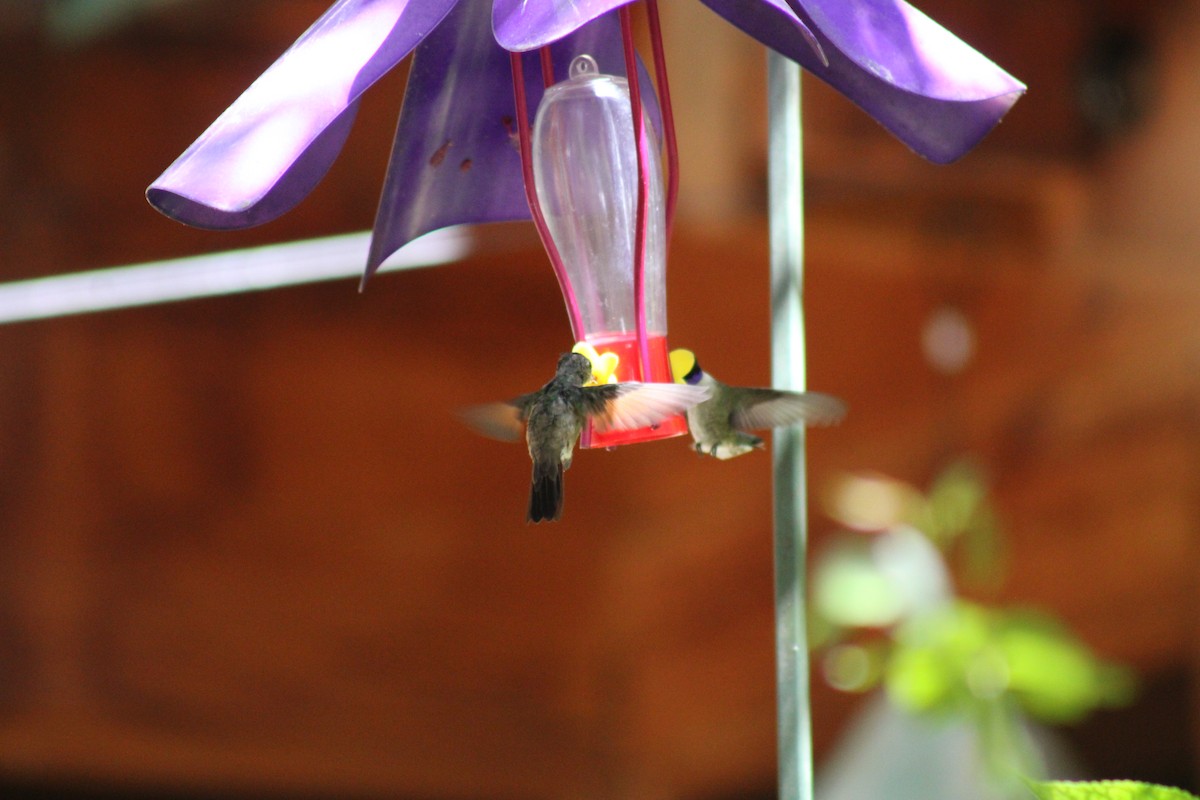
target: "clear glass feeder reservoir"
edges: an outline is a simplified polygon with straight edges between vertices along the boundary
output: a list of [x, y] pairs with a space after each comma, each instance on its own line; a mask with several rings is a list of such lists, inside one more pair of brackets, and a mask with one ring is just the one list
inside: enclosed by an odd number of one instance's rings
[[[569, 79], [548, 87], [540, 104], [532, 132], [532, 154], [536, 193], [551, 236], [563, 262], [569, 284], [562, 290], [574, 293], [580, 316], [576, 338], [592, 345], [600, 353], [613, 352], [620, 358], [615, 375], [618, 381], [672, 382], [666, 339], [665, 259], [666, 221], [661, 161], [657, 136], [643, 114], [644, 138], [642, 156], [646, 178], [647, 208], [645, 222], [644, 303], [649, 363], [643, 364], [638, 341], [634, 273], [639, 178], [628, 84], [625, 78], [600, 73], [592, 57], [583, 54], [572, 61]], [[680, 415], [645, 430], [600, 432], [585, 430], [582, 447], [602, 447], [672, 437], [686, 432], [686, 419]]]

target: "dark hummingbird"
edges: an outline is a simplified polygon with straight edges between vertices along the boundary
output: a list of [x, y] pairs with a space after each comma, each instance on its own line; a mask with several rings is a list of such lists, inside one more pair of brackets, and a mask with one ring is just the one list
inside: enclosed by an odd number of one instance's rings
[[692, 351], [677, 349], [670, 353], [672, 370], [676, 381], [683, 384], [710, 388], [710, 398], [686, 410], [688, 425], [696, 452], [725, 460], [764, 446], [763, 439], [747, 431], [795, 425], [827, 425], [839, 422], [847, 411], [844, 402], [833, 396], [816, 392], [792, 392], [772, 389], [731, 386], [720, 382], [701, 369]]
[[563, 502], [563, 472], [571, 466], [574, 447], [587, 420], [591, 419], [598, 430], [626, 430], [651, 426], [688, 409], [707, 398], [711, 391], [706, 387], [676, 384], [627, 382], [590, 386], [585, 385], [592, 379], [592, 363], [586, 356], [572, 352], [560, 356], [554, 377], [540, 389], [507, 402], [475, 407], [464, 412], [467, 422], [485, 435], [505, 441], [517, 441], [523, 425], [532, 463], [532, 483], [527, 518], [529, 522], [560, 519]]

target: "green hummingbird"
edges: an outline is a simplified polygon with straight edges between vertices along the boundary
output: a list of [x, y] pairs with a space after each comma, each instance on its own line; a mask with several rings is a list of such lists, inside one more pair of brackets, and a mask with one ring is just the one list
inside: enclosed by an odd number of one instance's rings
[[826, 394], [815, 392], [792, 392], [772, 389], [731, 386], [720, 382], [702, 370], [694, 354], [685, 348], [670, 352], [672, 372], [677, 383], [709, 388], [712, 394], [708, 399], [688, 409], [687, 419], [695, 451], [725, 460], [764, 446], [763, 439], [746, 431], [803, 424], [810, 425], [826, 425], [838, 422], [845, 416], [846, 406], [842, 400]]
[[563, 472], [571, 466], [574, 448], [586, 420], [591, 419], [598, 430], [630, 430], [654, 425], [705, 400], [711, 391], [706, 387], [664, 383], [625, 382], [591, 386], [586, 385], [593, 377], [592, 362], [582, 354], [571, 352], [560, 356], [554, 378], [537, 391], [504, 402], [469, 408], [462, 414], [469, 424], [483, 434], [504, 441], [518, 441], [523, 426], [530, 456], [533, 461], [531, 490], [527, 518], [529, 522], [556, 520], [561, 517], [563, 501]]

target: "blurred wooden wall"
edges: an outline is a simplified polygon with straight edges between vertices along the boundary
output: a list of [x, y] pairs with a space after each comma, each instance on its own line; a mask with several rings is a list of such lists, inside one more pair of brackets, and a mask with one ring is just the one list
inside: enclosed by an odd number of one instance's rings
[[[0, 328], [0, 782], [214, 796], [703, 798], [773, 796], [774, 767], [769, 455], [717, 464], [676, 441], [580, 455], [568, 476], [564, 521], [534, 528], [522, 522], [530, 467], [523, 448], [477, 439], [455, 421], [456, 408], [537, 387], [570, 342], [560, 295], [528, 226], [482, 229], [476, 253], [456, 266], [379, 277], [361, 297], [351, 281]], [[1188, 675], [1196, 665], [1197, 373], [1200, 270], [1194, 245], [1196, 78], [1196, 4], [973, 3], [943, 0], [922, 7], [1033, 87], [1002, 126], [974, 153], [950, 168], [925, 165], [817, 81], [807, 81], [810, 385], [845, 397], [853, 410], [843, 426], [809, 435], [814, 495], [841, 469], [874, 469], [921, 483], [957, 454], [973, 454], [991, 473], [1011, 550], [1004, 600], [1042, 604], [1065, 617], [1098, 650], [1155, 677]], [[186, 229], [155, 214], [141, 197], [145, 186], [325, 7], [320, 1], [180, 3], [111, 35], [66, 47], [12, 25], [0, 50], [0, 277], [8, 280], [360, 229], [372, 221], [404, 78], [393, 74], [369, 92], [354, 133], [328, 178], [297, 210], [259, 229], [225, 235]], [[695, 4], [665, 4], [684, 145], [683, 211], [669, 269], [671, 344], [693, 347], [718, 378], [760, 385], [769, 380], [761, 50]], [[1088, 123], [1076, 103], [1079, 68], [1107, 24], [1143, 37], [1151, 53], [1146, 113], [1112, 134]], [[1194, 750], [1189, 683], [1179, 684], [1150, 716], [1122, 718], [1124, 741], [1158, 738], [1120, 777], [1187, 781]], [[922, 333], [941, 309], [957, 310], [974, 334], [975, 354], [960, 373], [939, 372], [922, 351]], [[855, 700], [817, 688], [817, 751], [827, 752]], [[816, 546], [831, 527], [813, 504]]]

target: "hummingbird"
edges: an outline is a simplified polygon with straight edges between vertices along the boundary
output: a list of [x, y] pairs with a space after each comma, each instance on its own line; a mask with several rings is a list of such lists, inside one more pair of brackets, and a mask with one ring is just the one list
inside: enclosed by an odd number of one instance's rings
[[523, 426], [532, 465], [532, 482], [527, 517], [528, 522], [559, 520], [563, 505], [563, 472], [571, 466], [574, 447], [587, 420], [591, 419], [599, 430], [629, 430], [654, 425], [705, 400], [711, 391], [706, 387], [665, 383], [626, 382], [586, 386], [593, 376], [592, 363], [585, 355], [573, 352], [560, 356], [554, 378], [538, 390], [507, 401], [467, 409], [463, 415], [468, 423], [485, 435], [505, 441], [518, 441]]
[[708, 399], [688, 409], [687, 419], [695, 451], [726, 460], [764, 446], [763, 439], [746, 431], [802, 424], [826, 425], [838, 422], [845, 416], [846, 407], [842, 399], [816, 392], [792, 392], [781, 390], [732, 386], [722, 383], [702, 370], [694, 354], [685, 348], [670, 352], [672, 371], [677, 383], [710, 388], [712, 394]]

